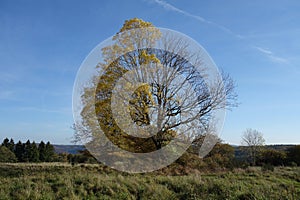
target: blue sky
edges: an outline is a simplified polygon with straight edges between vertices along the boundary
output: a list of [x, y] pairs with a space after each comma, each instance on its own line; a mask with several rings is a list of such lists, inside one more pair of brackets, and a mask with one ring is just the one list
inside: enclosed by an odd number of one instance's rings
[[73, 0], [23, 1], [0, 0], [0, 138], [11, 137], [16, 140], [24, 141], [28, 139], [38, 141], [42, 140], [60, 144], [70, 143], [73, 132], [70, 128], [73, 122], [72, 113], [72, 90], [77, 70], [84, 59], [93, 48], [102, 41], [116, 33], [126, 19], [137, 17], [150, 22], [157, 26], [179, 31], [191, 37], [200, 43], [208, 52], [219, 68], [229, 73], [236, 82], [240, 105], [232, 111], [228, 112], [221, 138], [231, 144], [240, 144], [242, 132], [249, 128], [257, 129], [262, 132], [268, 144], [280, 143], [289, 144], [300, 143], [300, 7], [300, 1], [276, 1], [272, 0], [260, 1], [256, 0], [252, 1], [229, 0], [224, 3], [216, 0], [208, 1], [186, 1], [174, 0], [160, 1], [156, 0], [77, 1]]

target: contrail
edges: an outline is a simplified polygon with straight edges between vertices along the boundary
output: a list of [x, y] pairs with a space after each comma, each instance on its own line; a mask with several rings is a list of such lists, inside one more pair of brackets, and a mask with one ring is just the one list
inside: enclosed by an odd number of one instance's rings
[[228, 28], [219, 24], [216, 23], [208, 20], [200, 16], [192, 14], [188, 12], [178, 8], [164, 1], [160, 0], [150, 0], [150, 2], [154, 2], [159, 5], [163, 7], [164, 9], [176, 12], [181, 14], [192, 18], [202, 23], [204, 23], [209, 24], [218, 28], [230, 34], [239, 39], [240, 39], [244, 38], [240, 35], [235, 33]]
[[278, 63], [288, 63], [288, 60], [284, 58], [277, 56], [275, 56], [273, 52], [268, 49], [267, 49], [260, 47], [257, 46], [253, 46], [253, 48], [254, 48], [266, 56], [272, 61]]
[[[190, 13], [186, 11], [176, 7], [171, 4], [166, 2], [167, 1], [159, 0], [146, 0], [149, 2], [153, 2], [164, 8], [166, 10], [172, 11], [192, 18], [202, 23], [208, 24], [217, 28], [229, 34], [238, 39], [245, 39], [245, 37], [239, 34], [237, 34], [230, 29], [224, 26], [214, 22], [206, 19], [203, 17], [196, 15]], [[284, 58], [276, 56], [275, 56], [273, 52], [269, 50], [264, 48], [251, 45], [249, 46], [253, 48], [256, 50], [261, 53], [273, 62], [278, 63], [288, 63], [288, 60]]]

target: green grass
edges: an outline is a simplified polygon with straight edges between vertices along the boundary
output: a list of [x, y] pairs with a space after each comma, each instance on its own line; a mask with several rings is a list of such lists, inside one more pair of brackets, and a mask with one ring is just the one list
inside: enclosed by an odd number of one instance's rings
[[47, 164], [19, 164], [0, 164], [0, 199], [103, 199], [208, 199], [294, 199], [300, 199], [300, 168], [275, 168], [274, 172], [269, 171], [264, 172], [258, 168], [249, 168], [245, 170], [236, 170], [229, 172], [194, 174], [183, 176], [166, 176], [155, 173], [145, 174], [132, 174], [120, 173], [100, 165], [85, 164], [72, 166], [68, 164], [51, 163]]

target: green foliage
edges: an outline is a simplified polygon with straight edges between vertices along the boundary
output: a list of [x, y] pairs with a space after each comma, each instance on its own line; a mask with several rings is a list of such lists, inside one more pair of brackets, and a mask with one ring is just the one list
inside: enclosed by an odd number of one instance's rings
[[293, 162], [289, 163], [291, 167], [297, 167], [297, 163], [296, 162]]
[[2, 143], [2, 146], [8, 147], [9, 143], [9, 139], [7, 138], [5, 138]]
[[49, 141], [48, 141], [45, 146], [45, 153], [44, 158], [45, 156], [45, 162], [51, 162], [55, 154], [55, 150], [53, 145], [51, 145]]
[[0, 146], [0, 162], [16, 162], [17, 160], [16, 156], [15, 155], [11, 150], [4, 146]]
[[33, 141], [30, 146], [30, 151], [29, 158], [30, 162], [39, 162], [39, 153], [36, 143]]
[[20, 162], [24, 161], [21, 159], [23, 159], [24, 147], [21, 141], [20, 141], [16, 144], [15, 149], [15, 151], [14, 152], [19, 162]]
[[205, 160], [209, 158], [221, 167], [232, 167], [233, 163], [234, 156], [234, 149], [231, 145], [227, 144], [223, 144], [219, 142], [214, 146], [214, 147], [210, 153], [206, 156], [204, 160]]
[[263, 172], [268, 171], [274, 171], [274, 166], [272, 164], [268, 163], [264, 164], [263, 164], [261, 168], [261, 169]]
[[46, 162], [46, 151], [45, 144], [42, 140], [39, 144], [38, 148], [39, 154], [39, 160], [42, 162]]
[[45, 162], [50, 162], [54, 160], [56, 156], [54, 148], [48, 141], [46, 145], [42, 140], [38, 146], [33, 140], [32, 144], [28, 139], [25, 144], [20, 141], [16, 144], [15, 145], [13, 140], [8, 140], [7, 138], [3, 140], [2, 146], [8, 148], [15, 156], [18, 162], [40, 162], [38, 161]]
[[5, 138], [3, 141], [2, 146], [5, 146], [6, 147], [13, 152], [15, 147], [14, 141], [11, 137], [10, 141], [8, 138]]
[[284, 164], [286, 160], [286, 153], [284, 151], [280, 151], [272, 149], [266, 149], [262, 151], [258, 159], [258, 163], [274, 165], [275, 166], [285, 165]]
[[288, 162], [295, 162], [299, 167], [300, 165], [300, 145], [297, 145], [288, 149], [287, 158]]
[[73, 164], [78, 163], [97, 163], [97, 160], [90, 154], [88, 150], [82, 150], [84, 151], [80, 151], [79, 154], [73, 154], [75, 155], [69, 154], [67, 157], [68, 161]]
[[24, 144], [23, 145], [24, 153], [23, 151], [22, 157], [22, 161], [25, 162], [29, 162], [30, 160], [29, 161], [31, 154], [31, 145], [30, 140], [26, 140], [28, 141]]

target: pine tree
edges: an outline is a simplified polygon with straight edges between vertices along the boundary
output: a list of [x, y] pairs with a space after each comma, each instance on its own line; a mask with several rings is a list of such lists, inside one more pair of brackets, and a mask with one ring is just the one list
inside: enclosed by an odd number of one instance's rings
[[53, 157], [55, 153], [53, 145], [51, 145], [49, 141], [48, 141], [45, 147], [45, 159], [46, 157], [45, 161], [47, 162], [51, 162], [53, 159]]
[[14, 153], [9, 150], [8, 148], [4, 146], [0, 146], [0, 162], [16, 162], [17, 160], [17, 159]]
[[8, 144], [7, 148], [13, 152], [14, 152], [15, 146], [14, 140], [11, 138]]
[[30, 160], [31, 149], [31, 145], [30, 140], [26, 140], [28, 141], [24, 144], [23, 145], [24, 151], [22, 157], [22, 161], [25, 162], [29, 162]]
[[15, 146], [14, 141], [11, 137], [10, 141], [8, 138], [5, 138], [3, 141], [2, 146], [4, 146], [10, 150], [10, 151], [14, 152], [14, 148]]
[[18, 162], [22, 162], [23, 161], [24, 147], [21, 141], [20, 141], [16, 144], [14, 152], [18, 160]]
[[32, 162], [38, 162], [39, 160], [39, 153], [36, 143], [33, 141], [31, 145], [29, 156], [29, 161]]
[[9, 145], [9, 139], [7, 138], [5, 138], [2, 143], [2, 146], [8, 147]]
[[39, 144], [38, 148], [39, 154], [39, 159], [41, 162], [45, 162], [46, 160], [46, 149], [45, 144], [42, 140]]

